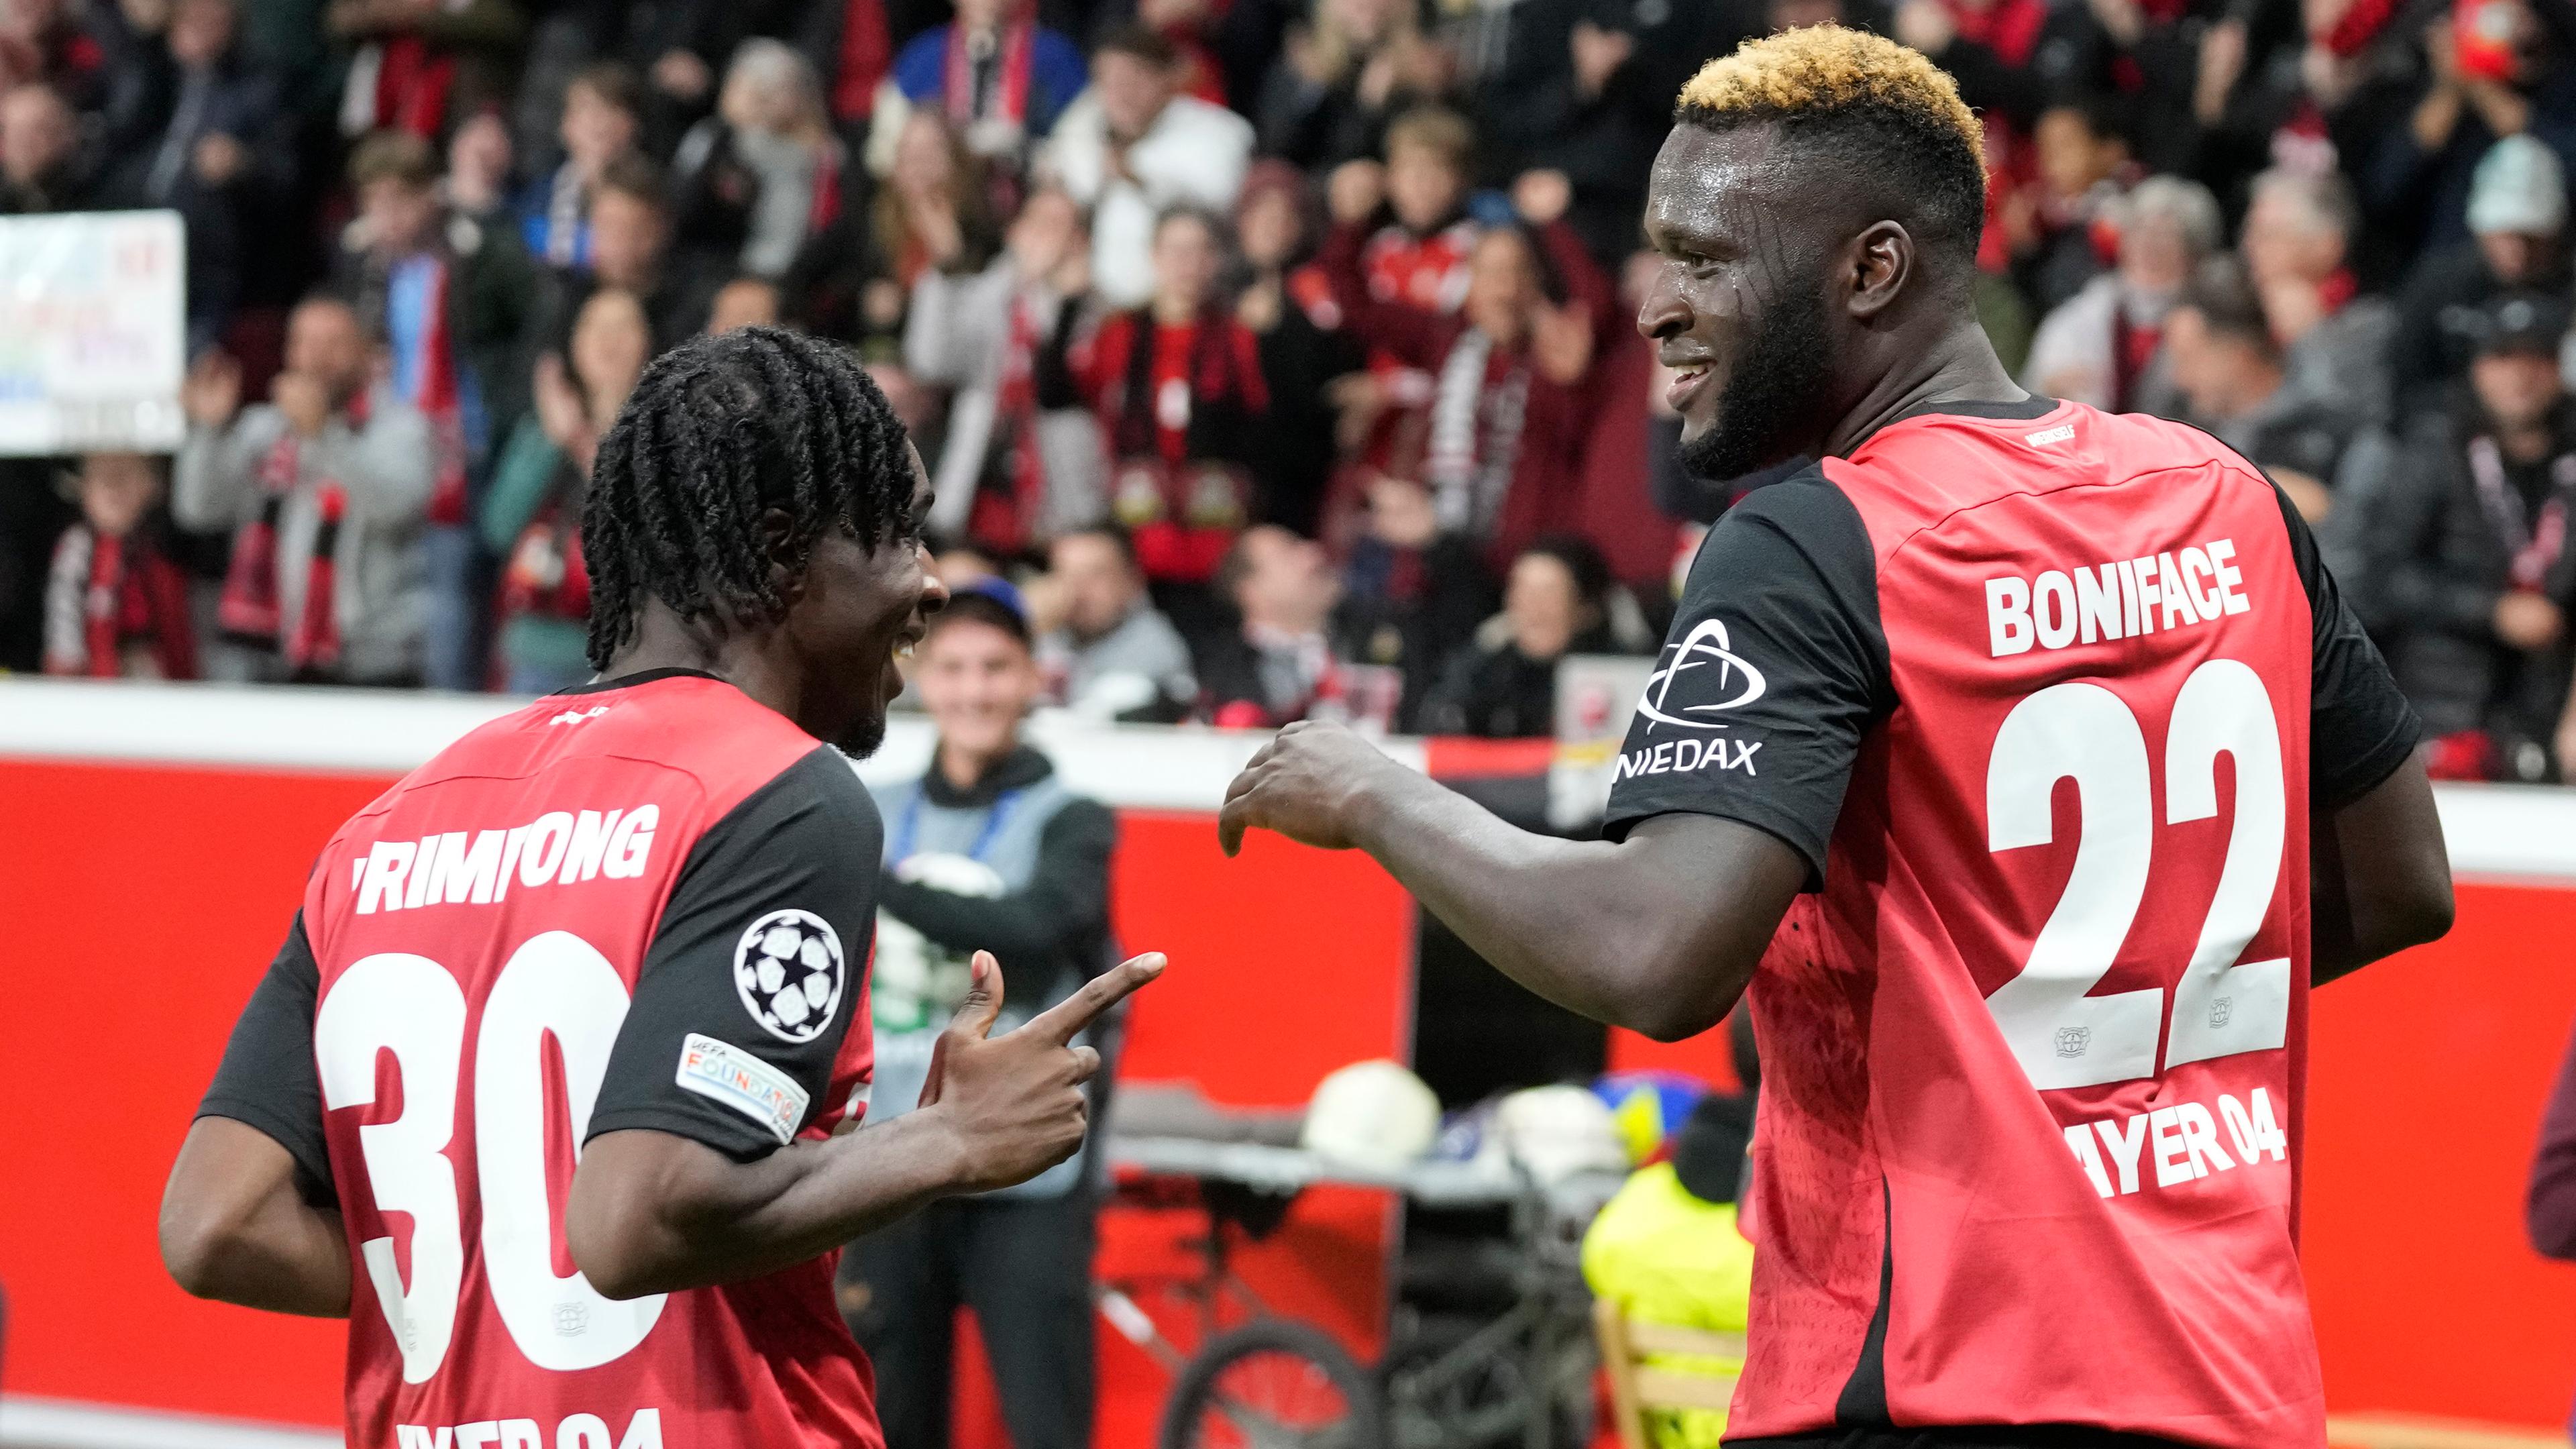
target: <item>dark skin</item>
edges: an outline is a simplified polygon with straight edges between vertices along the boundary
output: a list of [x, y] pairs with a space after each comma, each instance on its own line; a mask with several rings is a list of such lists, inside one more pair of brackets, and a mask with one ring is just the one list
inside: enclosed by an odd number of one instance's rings
[[[1220, 843], [1232, 855], [1249, 829], [1270, 829], [1316, 847], [1364, 849], [1489, 962], [1539, 995], [1591, 1018], [1671, 1041], [1706, 1030], [1735, 1006], [1808, 872], [1802, 856], [1774, 835], [1727, 819], [1676, 812], [1641, 821], [1622, 841], [1568, 841], [1520, 831], [1338, 726], [1301, 723], [1287, 727], [1233, 781], [1220, 820]], [[1662, 264], [1641, 306], [1637, 327], [1683, 377], [1671, 392], [1688, 442], [1717, 428], [1729, 374], [1792, 286], [1821, 285], [1831, 365], [1810, 406], [1763, 422], [1761, 461], [1844, 454], [1891, 419], [1916, 408], [2023, 400], [1969, 309], [1965, 260], [1917, 245], [1903, 200], [1802, 160], [1773, 126], [1713, 132], [1684, 124], [1673, 129], [1655, 163], [1644, 223]], [[2322, 982], [2447, 930], [2452, 908], [2446, 854], [2421, 760], [2411, 760], [2362, 798], [2314, 820], [2314, 980]]]
[[[918, 1110], [820, 1142], [802, 1141], [745, 1164], [678, 1135], [643, 1129], [605, 1133], [583, 1147], [564, 1214], [573, 1261], [600, 1293], [616, 1299], [742, 1280], [813, 1258], [940, 1198], [1019, 1183], [1072, 1155], [1087, 1130], [1084, 1085], [1100, 1066], [1095, 1050], [1071, 1042], [1083, 1028], [1163, 970], [1160, 954], [1131, 958], [1017, 1030], [991, 1037], [1006, 989], [996, 960], [979, 951], [971, 993], [938, 1043]], [[779, 619], [729, 624], [686, 620], [658, 600], [645, 601], [635, 639], [608, 664], [606, 678], [673, 666], [714, 672], [820, 739], [863, 743], [881, 735], [885, 708], [903, 687], [894, 657], [917, 641], [946, 596], [916, 535], [868, 549], [843, 532], [820, 537], [800, 570], [789, 551], [793, 519], [773, 510], [763, 527], [785, 608]], [[349, 1253], [339, 1212], [309, 1202], [288, 1151], [252, 1126], [211, 1116], [195, 1123], [174, 1167], [160, 1216], [164, 1263], [191, 1294], [279, 1311], [345, 1317], [350, 1299]], [[916, 521], [930, 502], [926, 473], [913, 455]]]

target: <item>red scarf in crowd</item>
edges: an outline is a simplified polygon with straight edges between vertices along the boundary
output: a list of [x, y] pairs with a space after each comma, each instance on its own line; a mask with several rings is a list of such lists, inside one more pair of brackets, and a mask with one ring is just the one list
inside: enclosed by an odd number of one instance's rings
[[[346, 491], [338, 480], [322, 479], [316, 495], [322, 521], [315, 534], [300, 617], [290, 621], [283, 617], [279, 580], [279, 524], [286, 498], [294, 490], [300, 473], [302, 440], [288, 427], [257, 466], [262, 501], [258, 514], [236, 534], [218, 609], [218, 625], [226, 636], [247, 645], [280, 650], [292, 673], [326, 672], [338, 662], [341, 646], [336, 610], [336, 551], [346, 509]], [[369, 398], [361, 391], [343, 409], [351, 430], [363, 430], [369, 418]]]
[[832, 107], [836, 119], [846, 122], [865, 119], [871, 115], [875, 90], [889, 68], [892, 52], [883, 0], [846, 0], [833, 84]]
[[199, 669], [185, 576], [146, 535], [101, 536], [86, 524], [76, 524], [60, 538], [52, 559], [46, 599], [44, 670], [51, 675], [105, 678], [122, 677], [126, 642], [139, 641], [150, 649], [159, 678], [175, 680], [197, 679]]
[[433, 50], [429, 41], [418, 35], [406, 34], [382, 41], [374, 78], [373, 115], [374, 127], [399, 129], [435, 142], [442, 127], [458, 64], [454, 56]]
[[1045, 472], [1036, 429], [1038, 409], [1033, 373], [1038, 333], [1034, 310], [1025, 291], [1014, 292], [999, 374], [992, 443], [1005, 449], [1003, 488], [985, 487], [976, 495], [967, 531], [977, 542], [1005, 554], [1017, 553], [1033, 539], [1043, 504]]

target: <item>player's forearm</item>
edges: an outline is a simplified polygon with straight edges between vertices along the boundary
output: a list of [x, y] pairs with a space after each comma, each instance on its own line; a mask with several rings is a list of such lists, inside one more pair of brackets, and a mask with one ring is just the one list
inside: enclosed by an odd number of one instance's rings
[[1675, 901], [1671, 883], [1653, 879], [1625, 845], [1564, 840], [1518, 829], [1449, 789], [1410, 771], [1391, 771], [1360, 814], [1358, 842], [1424, 905], [1497, 969], [1533, 992], [1584, 1017], [1670, 1039], [1704, 1030], [1731, 1008], [1761, 951], [1759, 938], [1732, 953], [1708, 951], [1698, 932], [1677, 929], [1676, 913], [1718, 913], [1723, 901]]
[[164, 1264], [178, 1285], [193, 1296], [271, 1311], [319, 1317], [346, 1317], [350, 1298], [350, 1261], [342, 1220], [336, 1210], [307, 1203], [296, 1185], [293, 1162], [283, 1148], [251, 1126], [222, 1117], [204, 1117], [192, 1129], [173, 1168], [160, 1213], [157, 1233]]
[[2319, 986], [2400, 950], [2439, 938], [2450, 928], [2454, 907], [2445, 842], [2420, 751], [2378, 785], [2337, 810], [2316, 812], [2311, 825], [2311, 982]]
[[701, 1144], [668, 1133], [640, 1130], [605, 1133], [589, 1144], [574, 1179], [566, 1236], [575, 1261], [596, 1289], [614, 1299], [740, 1281], [809, 1260], [907, 1215], [939, 1197], [965, 1189], [970, 1173], [964, 1144], [935, 1109], [924, 1109], [821, 1142], [800, 1141], [751, 1163], [737, 1163]]

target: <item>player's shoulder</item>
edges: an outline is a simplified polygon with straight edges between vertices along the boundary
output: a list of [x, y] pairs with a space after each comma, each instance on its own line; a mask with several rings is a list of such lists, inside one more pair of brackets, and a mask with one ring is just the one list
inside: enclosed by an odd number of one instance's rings
[[1747, 574], [1782, 568], [1833, 575], [1868, 572], [1872, 564], [1870, 535], [1851, 497], [1819, 462], [1810, 461], [1746, 493], [1712, 524], [1696, 555], [1685, 587], [1739, 584]]
[[2078, 489], [2120, 487], [2152, 482], [2167, 498], [2180, 502], [2175, 485], [2272, 490], [2263, 474], [2220, 440], [2188, 424], [2146, 414], [2107, 412], [2089, 405], [2035, 396], [2018, 403], [1953, 404], [1900, 418], [1866, 439], [1846, 457], [1826, 460], [1825, 472], [1852, 498], [1884, 555], [1919, 533], [1996, 503]]

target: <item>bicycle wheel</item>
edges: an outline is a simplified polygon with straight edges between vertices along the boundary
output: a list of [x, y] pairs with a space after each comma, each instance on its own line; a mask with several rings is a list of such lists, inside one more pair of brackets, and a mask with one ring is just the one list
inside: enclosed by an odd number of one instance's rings
[[1213, 1337], [1182, 1367], [1166, 1407], [1158, 1441], [1160, 1449], [1383, 1449], [1382, 1415], [1375, 1384], [1349, 1353], [1319, 1329], [1291, 1320], [1264, 1319]]

